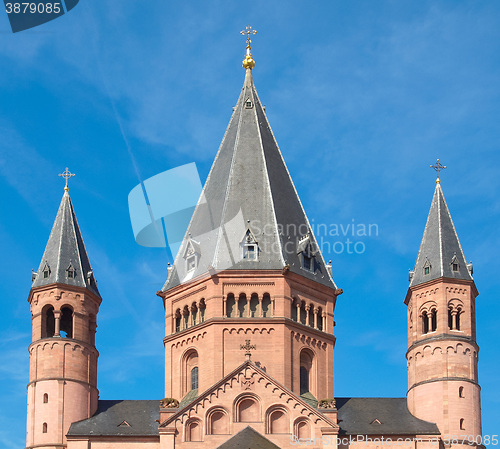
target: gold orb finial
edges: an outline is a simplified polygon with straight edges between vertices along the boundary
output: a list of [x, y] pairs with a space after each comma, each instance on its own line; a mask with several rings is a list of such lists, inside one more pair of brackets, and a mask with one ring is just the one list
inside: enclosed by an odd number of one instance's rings
[[240, 34], [245, 35], [247, 35], [246, 43], [247, 43], [246, 51], [246, 55], [242, 63], [243, 67], [246, 69], [253, 69], [255, 66], [255, 62], [251, 53], [251, 35], [254, 35], [258, 32], [250, 27], [252, 26], [247, 26], [246, 29], [241, 31]]

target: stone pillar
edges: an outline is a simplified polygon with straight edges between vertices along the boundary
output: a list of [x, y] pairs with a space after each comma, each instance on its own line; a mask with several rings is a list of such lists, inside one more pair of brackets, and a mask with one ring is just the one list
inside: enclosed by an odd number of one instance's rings
[[317, 323], [318, 315], [318, 308], [314, 308], [313, 312], [314, 314], [314, 328], [317, 329], [318, 329], [318, 324], [317, 326], [318, 322]]
[[258, 297], [258, 301], [259, 317], [263, 317], [263, 309], [262, 305], [263, 297], [259, 296]]
[[55, 327], [54, 336], [55, 337], [60, 337], [60, 320], [62, 312], [59, 310], [54, 310]]
[[451, 326], [451, 330], [456, 330], [457, 328], [457, 314], [458, 314], [457, 310], [452, 310], [451, 314], [452, 314]]

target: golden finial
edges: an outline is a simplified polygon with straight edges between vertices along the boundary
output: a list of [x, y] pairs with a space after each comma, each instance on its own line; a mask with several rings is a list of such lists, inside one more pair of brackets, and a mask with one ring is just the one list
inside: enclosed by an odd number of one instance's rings
[[72, 173], [71, 173], [68, 168], [67, 166], [65, 170], [62, 174], [57, 175], [64, 178], [66, 183], [64, 189], [65, 193], [69, 191], [68, 183], [68, 179], [76, 175]]
[[430, 165], [430, 168], [432, 168], [436, 170], [437, 174], [436, 184], [440, 184], [441, 180], [440, 182], [439, 172], [442, 170], [446, 169], [447, 167], [442, 165], [439, 160], [438, 158], [437, 161], [435, 165]]
[[253, 69], [255, 66], [255, 62], [251, 54], [251, 35], [255, 35], [257, 32], [256, 30], [253, 30], [251, 26], [247, 26], [245, 30], [241, 31], [240, 34], [245, 35], [247, 35], [246, 43], [247, 43], [246, 51], [246, 55], [242, 63], [242, 64], [245, 69]]

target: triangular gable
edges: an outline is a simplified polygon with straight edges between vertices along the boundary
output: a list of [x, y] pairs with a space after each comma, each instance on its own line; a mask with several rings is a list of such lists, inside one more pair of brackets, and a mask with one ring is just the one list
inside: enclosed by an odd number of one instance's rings
[[216, 448], [218, 449], [247, 449], [250, 447], [253, 449], [280, 449], [279, 447], [249, 426], [248, 426], [233, 436], [221, 445]]
[[124, 420], [124, 421], [117, 426], [118, 427], [131, 427], [131, 426], [128, 422]]
[[232, 389], [237, 388], [242, 393], [249, 391], [261, 384], [270, 389], [274, 394], [275, 398], [274, 403], [288, 404], [290, 409], [294, 410], [299, 409], [301, 415], [309, 417], [313, 422], [321, 421], [324, 423], [323, 427], [330, 427], [334, 429], [339, 429], [338, 425], [325, 415], [314, 408], [301, 398], [278, 382], [268, 374], [251, 361], [246, 361], [183, 408], [160, 424], [160, 428], [166, 428], [178, 419], [183, 421], [199, 411], [200, 408], [211, 408], [214, 404], [211, 399], [216, 398], [215, 404], [221, 404], [227, 402], [222, 398]]

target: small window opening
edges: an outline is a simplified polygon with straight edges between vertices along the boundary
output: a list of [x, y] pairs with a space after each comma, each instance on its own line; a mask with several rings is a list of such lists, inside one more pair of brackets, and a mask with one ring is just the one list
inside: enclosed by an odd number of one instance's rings
[[461, 386], [459, 388], [459, 398], [463, 398], [465, 397], [464, 394], [464, 388], [465, 387]]
[[60, 332], [62, 337], [69, 338], [73, 338], [73, 311], [68, 307], [63, 307], [61, 311], [62, 312], [60, 326]]
[[453, 328], [453, 319], [452, 308], [448, 309], [448, 326], [450, 330]]
[[45, 320], [45, 331], [42, 336], [42, 338], [50, 338], [54, 336], [55, 332], [55, 324], [54, 309], [51, 305], [46, 311]]
[[48, 403], [48, 395], [46, 392], [43, 396], [43, 403]]
[[301, 366], [300, 369], [300, 393], [301, 395], [306, 393], [309, 392], [309, 371], [305, 366]]
[[423, 334], [425, 334], [429, 332], [429, 324], [427, 312], [424, 312], [422, 316], [423, 332]]
[[257, 259], [256, 254], [257, 256], [256, 245], [251, 244], [253, 245], [245, 245], [243, 249], [243, 258], [249, 260], [255, 260]]
[[313, 258], [305, 254], [303, 256], [303, 268], [307, 270], [311, 271], [312, 259]]
[[49, 276], [49, 271], [47, 270], [46, 269], [43, 273], [43, 276], [46, 280]]
[[189, 272], [195, 270], [196, 266], [196, 255], [193, 255], [187, 258], [187, 271]]
[[198, 367], [194, 367], [191, 371], [191, 390], [195, 390], [198, 389]]
[[431, 321], [432, 329], [433, 332], [437, 330], [437, 311], [432, 311]]
[[247, 99], [245, 103], [245, 108], [250, 109], [248, 108], [252, 108], [253, 104], [252, 106], [252, 101], [249, 99]]
[[430, 274], [430, 267], [424, 267], [424, 274], [426, 275]]
[[462, 417], [460, 420], [460, 430], [465, 430], [465, 427], [464, 420]]
[[461, 312], [459, 309], [456, 315], [456, 330], [460, 330], [460, 320]]
[[452, 266], [453, 271], [458, 271], [458, 263], [453, 263]]
[[175, 322], [176, 332], [179, 332], [181, 329], [181, 319], [182, 317], [180, 309], [177, 309], [175, 313]]
[[42, 433], [47, 433], [47, 424], [45, 421], [42, 426]]

